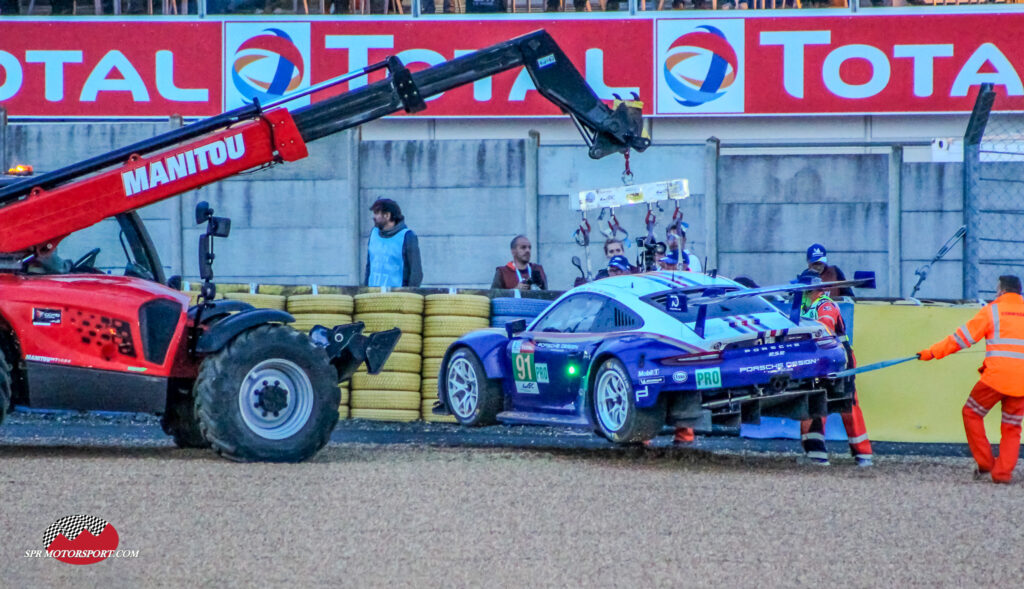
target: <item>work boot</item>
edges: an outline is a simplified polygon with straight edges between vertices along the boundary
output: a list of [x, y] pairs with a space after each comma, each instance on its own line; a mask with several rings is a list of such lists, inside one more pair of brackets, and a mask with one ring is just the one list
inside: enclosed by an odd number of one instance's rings
[[982, 480], [989, 475], [989, 471], [982, 471], [979, 467], [975, 467], [975, 468], [972, 474], [973, 480], [978, 481]]
[[685, 427], [680, 427], [675, 429], [675, 432], [672, 443], [676, 445], [693, 443], [695, 440], [695, 433], [693, 428]]
[[864, 457], [856, 457], [856, 462], [858, 467], [864, 468], [873, 467], [873, 461], [872, 457], [866, 456]]
[[813, 457], [805, 455], [799, 459], [800, 464], [805, 464], [815, 466], [830, 466], [830, 462], [827, 457]]

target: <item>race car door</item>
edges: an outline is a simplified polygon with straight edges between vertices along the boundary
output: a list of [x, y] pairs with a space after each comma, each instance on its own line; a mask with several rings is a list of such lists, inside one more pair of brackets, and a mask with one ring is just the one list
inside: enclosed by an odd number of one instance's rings
[[510, 343], [509, 351], [515, 388], [512, 392], [514, 405], [521, 410], [560, 413], [574, 413], [580, 379], [584, 377], [583, 352], [594, 343], [586, 335], [608, 299], [596, 294], [582, 293], [567, 298], [550, 308], [531, 330], [523, 333]]

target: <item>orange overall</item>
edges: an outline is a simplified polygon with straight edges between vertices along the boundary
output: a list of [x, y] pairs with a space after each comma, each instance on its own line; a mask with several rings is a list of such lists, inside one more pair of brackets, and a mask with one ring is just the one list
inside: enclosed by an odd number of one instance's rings
[[[968, 444], [981, 473], [990, 473], [994, 482], [1009, 483], [1018, 459], [1024, 409], [1024, 298], [1015, 293], [1004, 293], [980, 310], [972, 319], [949, 336], [919, 353], [920, 360], [939, 359], [969, 347], [982, 340], [986, 340], [985, 360], [979, 370], [981, 377], [971, 392], [962, 410]], [[998, 460], [994, 458], [985, 432], [983, 419], [991, 408], [998, 402], [1002, 403], [1001, 437]]]
[[[838, 305], [825, 294], [815, 300], [804, 316], [815, 319], [821, 323], [832, 333], [836, 334], [842, 341], [848, 355], [848, 368], [856, 368], [856, 360], [848, 340], [845, 324], [840, 313]], [[867, 434], [864, 418], [854, 390], [854, 403], [850, 412], [840, 413], [848, 439], [851, 455], [860, 462], [870, 463], [872, 456], [871, 444]], [[820, 461], [827, 461], [827, 452], [825, 444], [825, 417], [801, 421], [801, 438], [804, 451], [809, 458]]]

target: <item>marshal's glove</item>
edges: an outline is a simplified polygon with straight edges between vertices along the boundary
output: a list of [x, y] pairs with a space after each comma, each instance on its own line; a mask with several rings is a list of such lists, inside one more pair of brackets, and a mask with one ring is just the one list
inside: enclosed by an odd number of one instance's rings
[[932, 353], [930, 349], [927, 348], [917, 353], [918, 360], [925, 361], [931, 360], [935, 358], [934, 354]]

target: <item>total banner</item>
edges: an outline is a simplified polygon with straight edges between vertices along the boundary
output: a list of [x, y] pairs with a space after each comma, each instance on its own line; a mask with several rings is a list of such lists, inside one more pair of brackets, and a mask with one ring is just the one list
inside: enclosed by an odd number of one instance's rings
[[[530, 18], [474, 20], [453, 17], [328, 20], [301, 18], [230, 20], [7, 20], [0, 36], [0, 103], [12, 119], [161, 118], [176, 114], [191, 118], [209, 116], [257, 99], [264, 103], [395, 55], [416, 71], [540, 28], [548, 30], [601, 98], [640, 96], [646, 115], [673, 117], [696, 115], [789, 115], [969, 112], [979, 85], [990, 81], [1001, 95], [997, 110], [1024, 111], [1024, 35], [1024, 13], [888, 14], [873, 15], [718, 18]], [[560, 115], [557, 108], [538, 94], [525, 70], [519, 68], [431, 97], [421, 117], [539, 117]], [[378, 71], [294, 102], [293, 108], [378, 80], [386, 74]]]

